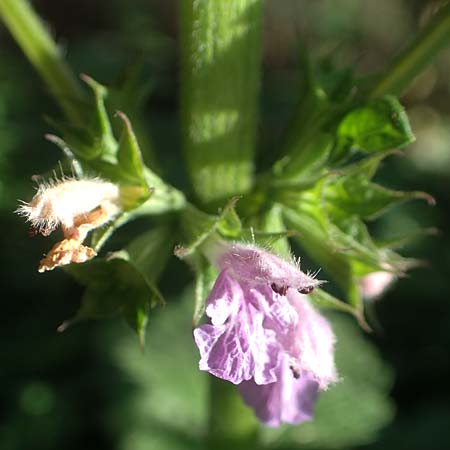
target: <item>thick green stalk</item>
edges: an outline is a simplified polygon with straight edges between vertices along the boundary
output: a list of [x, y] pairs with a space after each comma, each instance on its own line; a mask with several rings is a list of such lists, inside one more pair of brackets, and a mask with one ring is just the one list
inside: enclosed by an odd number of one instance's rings
[[182, 76], [182, 116], [184, 152], [190, 176], [197, 198], [204, 204], [218, 204], [231, 196], [249, 191], [252, 185], [257, 112], [257, 100], [259, 88], [261, 41], [260, 37], [261, 21], [261, 0], [181, 0], [182, 54], [183, 59]]
[[209, 431], [207, 441], [207, 448], [217, 450], [256, 450], [258, 447], [257, 442], [258, 428], [258, 424], [251, 410], [243, 404], [236, 386], [212, 376], [210, 376], [210, 412]]
[[26, 0], [0, 0], [0, 16], [16, 41], [45, 82], [51, 93], [64, 111], [69, 119], [76, 124], [82, 124], [82, 106], [85, 100], [80, 84], [76, 79], [64, 61], [60, 51], [44, 24]]
[[378, 97], [386, 94], [401, 95], [411, 83], [414, 79], [433, 59], [440, 50], [446, 46], [450, 40], [450, 3], [443, 8], [417, 36], [415, 40], [396, 58], [378, 80], [370, 93], [370, 98]]

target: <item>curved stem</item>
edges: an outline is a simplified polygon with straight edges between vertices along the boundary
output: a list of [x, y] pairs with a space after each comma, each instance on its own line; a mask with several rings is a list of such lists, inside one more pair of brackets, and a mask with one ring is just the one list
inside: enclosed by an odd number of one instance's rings
[[42, 21], [26, 0], [0, 0], [0, 16], [17, 43], [44, 80], [50, 91], [70, 120], [77, 124], [82, 124], [82, 106], [86, 101], [80, 84], [76, 79], [64, 61], [59, 49]]
[[369, 94], [371, 98], [378, 97], [387, 94], [400, 95], [404, 92], [419, 73], [424, 70], [440, 50], [444, 48], [450, 39], [450, 3], [444, 7], [418, 35], [414, 41], [397, 57], [380, 77]]

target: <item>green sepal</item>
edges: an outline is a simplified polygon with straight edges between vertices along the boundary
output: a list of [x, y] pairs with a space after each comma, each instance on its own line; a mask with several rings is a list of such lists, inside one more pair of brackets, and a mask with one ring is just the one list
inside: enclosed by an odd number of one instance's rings
[[89, 164], [89, 162], [101, 157], [102, 150], [101, 146], [95, 145], [93, 137], [90, 134], [85, 128], [75, 127], [68, 123], [52, 118], [47, 118], [47, 122], [57, 130], [65, 139], [52, 135], [48, 135], [52, 137], [50, 140], [66, 153], [65, 149], [69, 149], [78, 160], [83, 162], [83, 164]]
[[380, 239], [376, 240], [376, 245], [380, 248], [384, 248], [395, 249], [402, 248], [414, 242], [421, 238], [428, 236], [435, 236], [439, 234], [439, 229], [432, 227], [423, 229], [419, 229], [398, 235], [392, 236], [388, 238]]
[[123, 121], [123, 130], [119, 142], [117, 154], [117, 161], [123, 181], [133, 185], [138, 185], [147, 186], [144, 169], [144, 164], [138, 142], [129, 119], [123, 112], [117, 110], [116, 115]]
[[[150, 189], [151, 196], [143, 203], [131, 210], [120, 213], [116, 218], [101, 228], [94, 230], [91, 234], [91, 245], [97, 253], [103, 245], [116, 229], [135, 219], [150, 216], [158, 216], [183, 209], [185, 204], [185, 198], [181, 192], [165, 184], [159, 178], [159, 187], [154, 189]], [[126, 194], [128, 190], [135, 188], [131, 187], [121, 187], [121, 195]]]
[[320, 308], [329, 309], [335, 310], [347, 313], [353, 316], [357, 321], [360, 326], [366, 331], [371, 331], [371, 328], [366, 321], [364, 316], [363, 311], [350, 305], [349, 303], [341, 301], [332, 295], [328, 293], [322, 289], [316, 288], [308, 297], [312, 302], [316, 306]]
[[240, 197], [234, 197], [225, 207], [223, 211], [220, 214], [220, 220], [218, 221], [217, 228], [218, 232], [223, 236], [227, 238], [236, 239], [240, 237], [242, 233], [242, 224], [240, 219], [235, 209], [235, 206]]
[[57, 124], [65, 136], [65, 140], [52, 135], [47, 136], [71, 159], [73, 164], [81, 168], [76, 172], [91, 176], [96, 175], [117, 184], [120, 190], [122, 213], [100, 230], [96, 230], [92, 233], [91, 244], [97, 251], [112, 233], [118, 227], [137, 217], [149, 215], [161, 214], [183, 208], [185, 203], [184, 194], [167, 184], [144, 164], [138, 142], [128, 117], [122, 112], [116, 112], [123, 123], [122, 133], [118, 143], [114, 138], [111, 125], [104, 102], [107, 94], [106, 88], [87, 76], [83, 76], [84, 81], [92, 88], [95, 99], [95, 106], [90, 126], [84, 129], [73, 129], [65, 125]]
[[302, 214], [296, 211], [285, 209], [284, 216], [287, 226], [294, 229], [299, 233], [293, 237], [298, 243], [315, 262], [328, 273], [340, 288], [345, 295], [347, 301], [357, 310], [361, 310], [362, 304], [359, 298], [355, 297], [351, 291], [355, 281], [350, 259], [336, 250], [323, 225], [319, 216], [311, 214]]
[[274, 179], [272, 183], [274, 187], [291, 186], [311, 186], [323, 175], [330, 153], [333, 147], [334, 142], [333, 135], [319, 132], [301, 148], [292, 151], [276, 163], [273, 168]]
[[289, 243], [288, 238], [294, 234], [291, 231], [286, 229], [282, 215], [283, 209], [282, 205], [274, 203], [257, 216], [250, 219], [247, 225], [252, 228], [245, 230], [241, 237], [245, 241], [250, 241], [263, 248], [267, 248], [281, 256], [287, 258], [291, 258], [291, 249]]
[[204, 314], [205, 310], [205, 302], [210, 292], [217, 277], [218, 272], [207, 260], [204, 256], [199, 253], [197, 253], [191, 257], [191, 263], [195, 272], [195, 303], [192, 321], [194, 327], [197, 326]]
[[81, 78], [91, 89], [94, 95], [94, 109], [92, 115], [92, 119], [88, 129], [93, 141], [93, 145], [100, 149], [101, 158], [106, 161], [115, 162], [117, 150], [117, 142], [114, 137], [107, 110], [105, 104], [105, 100], [108, 94], [107, 88], [96, 81], [92, 78], [85, 74], [81, 74]]
[[175, 255], [182, 259], [191, 255], [214, 233], [219, 233], [222, 237], [229, 238], [239, 238], [242, 227], [234, 208], [236, 203], [240, 198], [234, 196], [222, 210], [219, 215], [211, 215], [199, 210], [192, 205], [188, 205], [183, 211], [181, 220], [182, 228], [182, 233], [184, 236], [184, 243], [175, 247]]
[[105, 100], [108, 92], [106, 88], [88, 76], [83, 74], [81, 77], [92, 90], [93, 98], [91, 109], [86, 109], [84, 124], [75, 126], [70, 123], [50, 118], [48, 120], [64, 137], [66, 144], [81, 161], [86, 163], [92, 161], [98, 160], [112, 164], [116, 164], [117, 142], [114, 137], [105, 104]]
[[429, 195], [423, 192], [417, 191], [412, 191], [408, 192], [391, 190], [372, 182], [371, 179], [376, 171], [381, 160], [393, 152], [384, 152], [372, 156], [342, 169], [334, 175], [329, 176], [323, 184], [322, 198], [327, 206], [327, 210], [329, 215], [335, 214], [344, 216], [355, 215], [367, 220], [375, 219], [392, 206], [408, 201], [416, 199], [424, 199], [430, 204], [434, 204], [434, 199]]
[[[331, 138], [331, 143], [334, 144], [336, 123], [348, 109], [352, 100], [354, 81], [353, 72], [348, 69], [339, 69], [335, 67], [329, 58], [318, 62], [312, 62], [308, 55], [305, 51], [302, 60], [304, 79], [303, 94], [300, 99], [297, 111], [288, 133], [283, 157], [280, 161], [282, 167], [292, 164], [291, 175], [295, 175], [296, 168], [301, 169], [302, 163], [310, 165], [310, 157], [314, 161], [315, 165], [321, 168], [323, 163], [327, 162], [329, 154], [328, 142], [322, 142]], [[309, 172], [314, 174], [313, 169]]]
[[412, 132], [408, 118], [403, 107], [395, 97], [390, 96], [386, 96], [381, 98], [373, 100], [366, 104], [350, 111], [343, 118], [337, 127], [336, 135], [337, 141], [337, 154], [341, 154], [345, 153], [344, 149], [354, 148], [366, 152], [376, 152], [403, 147], [413, 142], [415, 138]]
[[[144, 164], [140, 148], [131, 124], [128, 118], [123, 112], [117, 111], [117, 115], [123, 122], [123, 129], [118, 148], [117, 155], [117, 165], [119, 182], [121, 185], [121, 198], [123, 207], [125, 211], [132, 210], [149, 199], [155, 188], [156, 183], [160, 187], [164, 184], [161, 179], [151, 172]], [[150, 176], [146, 176], [146, 172], [150, 172]], [[154, 181], [154, 185], [149, 184]]]
[[358, 283], [359, 278], [372, 272], [388, 270], [400, 275], [413, 266], [417, 265], [417, 261], [404, 258], [387, 248], [380, 248], [374, 243], [362, 221], [356, 216], [346, 217], [344, 221], [336, 223], [331, 222], [317, 197], [313, 202], [308, 204], [306, 200], [300, 202], [295, 209], [286, 208], [283, 213], [287, 225], [300, 233], [294, 237], [314, 261], [329, 273], [331, 277], [341, 289], [347, 302], [357, 310], [362, 311], [363, 305]]

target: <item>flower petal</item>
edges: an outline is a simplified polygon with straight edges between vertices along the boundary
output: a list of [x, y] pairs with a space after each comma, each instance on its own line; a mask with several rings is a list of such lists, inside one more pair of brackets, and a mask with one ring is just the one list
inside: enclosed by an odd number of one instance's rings
[[327, 320], [317, 312], [309, 302], [306, 296], [300, 294], [296, 291], [290, 289], [287, 294], [288, 299], [297, 311], [298, 317], [298, 324], [294, 336], [291, 337], [291, 346], [288, 352], [296, 366], [295, 368], [301, 374], [306, 373], [319, 383], [320, 390], [326, 389], [328, 385], [337, 380], [337, 376], [334, 359], [334, 351], [335, 337], [331, 327]]
[[276, 381], [276, 373], [282, 353], [284, 349], [278, 339], [278, 334], [292, 333], [297, 322], [297, 316], [295, 311], [289, 303], [286, 298], [275, 293], [268, 286], [250, 286], [246, 283], [236, 281], [225, 269], [218, 278], [207, 300], [206, 311], [211, 320], [212, 324], [203, 325], [194, 330], [194, 338], [201, 354], [200, 369], [208, 371], [212, 374], [236, 384], [254, 378], [255, 384], [266, 384]]
[[241, 303], [243, 300], [243, 293], [238, 282], [230, 276], [226, 271], [222, 271], [219, 275], [205, 303], [206, 307], [205, 311], [208, 317], [210, 317], [213, 325], [223, 325], [229, 316], [235, 314], [239, 308]]
[[239, 386], [239, 390], [245, 403], [254, 410], [255, 414], [261, 422], [270, 427], [275, 427], [283, 423], [297, 424], [302, 422], [311, 420], [313, 416], [313, 411], [319, 388], [318, 383], [305, 375], [298, 379], [294, 378], [292, 371], [290, 370], [287, 357], [285, 357], [282, 364], [278, 370], [278, 381], [270, 384], [262, 385], [258, 385], [252, 380], [243, 382]]

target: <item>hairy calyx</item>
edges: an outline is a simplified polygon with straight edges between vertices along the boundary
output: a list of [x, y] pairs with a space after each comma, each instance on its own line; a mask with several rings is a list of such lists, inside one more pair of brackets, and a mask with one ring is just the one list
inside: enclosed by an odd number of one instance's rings
[[54, 180], [39, 185], [37, 192], [30, 202], [23, 202], [16, 211], [20, 215], [26, 218], [34, 232], [47, 236], [60, 225], [65, 239], [56, 244], [40, 262], [38, 269], [41, 272], [72, 263], [84, 262], [96, 256], [96, 252], [91, 248], [82, 244], [90, 231], [103, 225], [109, 221], [120, 212], [120, 191], [117, 185], [98, 178], [82, 179], [64, 178], [60, 180]]

